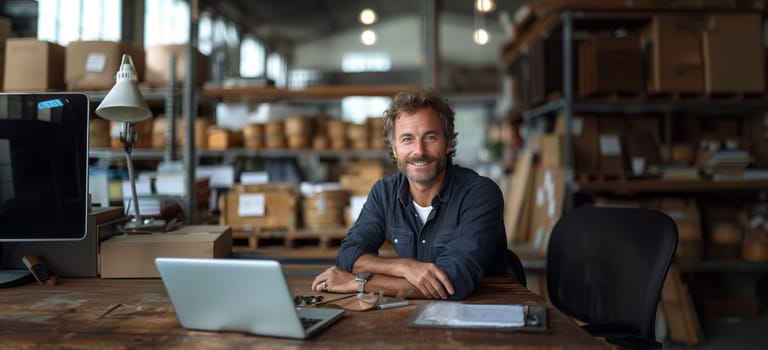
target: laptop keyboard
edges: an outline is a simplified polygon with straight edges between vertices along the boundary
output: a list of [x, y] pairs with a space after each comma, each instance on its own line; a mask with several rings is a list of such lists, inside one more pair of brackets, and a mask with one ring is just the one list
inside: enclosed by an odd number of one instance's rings
[[322, 319], [316, 318], [310, 318], [300, 317], [301, 322], [303, 327], [305, 330], [311, 327], [321, 321], [322, 321]]

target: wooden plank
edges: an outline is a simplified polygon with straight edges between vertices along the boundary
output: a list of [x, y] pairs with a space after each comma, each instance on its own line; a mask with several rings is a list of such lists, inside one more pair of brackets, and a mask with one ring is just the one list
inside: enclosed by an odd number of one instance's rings
[[[233, 247], [233, 251], [240, 252], [255, 251], [266, 247], [261, 240], [276, 240], [282, 243], [284, 247], [290, 249], [298, 246], [300, 240], [302, 245], [308, 245], [318, 247], [324, 249], [334, 249], [333, 241], [341, 241], [347, 234], [348, 228], [344, 227], [336, 227], [338, 228], [318, 229], [297, 229], [289, 228], [274, 230], [265, 230], [265, 229], [253, 231], [233, 229]], [[245, 245], [237, 244], [243, 241], [247, 242]]]
[[411, 85], [327, 85], [325, 86], [312, 86], [301, 89], [286, 89], [271, 87], [205, 87], [203, 90], [203, 95], [216, 98], [227, 99], [269, 101], [292, 99], [337, 99], [352, 96], [385, 96], [390, 97], [403, 90], [416, 87]]
[[512, 184], [507, 197], [504, 220], [506, 224], [507, 242], [510, 247], [515, 243], [527, 238], [520, 234], [525, 228], [521, 226], [523, 213], [526, 200], [529, 196], [531, 188], [533, 167], [533, 155], [531, 151], [526, 149], [522, 149], [517, 160], [516, 160]]
[[690, 346], [698, 345], [702, 341], [700, 323], [689, 292], [682, 280], [679, 271], [673, 263], [668, 272], [662, 290], [660, 301], [666, 317], [669, 330], [670, 340]]
[[501, 61], [503, 66], [507, 67], [513, 64], [519, 57], [524, 48], [540, 38], [545, 32], [552, 28], [559, 18], [561, 14], [558, 12], [551, 12], [535, 20], [528, 30], [522, 32], [516, 40], [503, 46], [501, 51]]
[[549, 239], [552, 229], [561, 216], [565, 202], [565, 188], [564, 169], [560, 168], [551, 168], [541, 167], [536, 170], [533, 192], [531, 224], [529, 242], [543, 254], [547, 251]]

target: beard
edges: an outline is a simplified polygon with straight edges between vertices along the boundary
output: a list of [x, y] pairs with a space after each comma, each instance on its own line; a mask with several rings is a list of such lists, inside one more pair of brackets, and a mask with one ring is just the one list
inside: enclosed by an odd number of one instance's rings
[[[421, 157], [412, 157], [397, 161], [398, 170], [411, 181], [421, 184], [428, 184], [436, 180], [445, 169], [446, 165], [446, 157], [435, 157], [437, 158], [423, 156]], [[431, 169], [423, 168], [422, 171], [416, 172], [409, 168], [408, 165], [414, 162], [430, 162]]]

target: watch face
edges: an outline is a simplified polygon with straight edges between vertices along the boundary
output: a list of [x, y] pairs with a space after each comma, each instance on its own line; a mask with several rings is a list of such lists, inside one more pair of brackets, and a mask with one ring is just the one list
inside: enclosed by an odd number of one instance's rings
[[371, 274], [370, 272], [360, 272], [356, 274], [356, 280], [362, 280], [366, 281], [370, 278]]

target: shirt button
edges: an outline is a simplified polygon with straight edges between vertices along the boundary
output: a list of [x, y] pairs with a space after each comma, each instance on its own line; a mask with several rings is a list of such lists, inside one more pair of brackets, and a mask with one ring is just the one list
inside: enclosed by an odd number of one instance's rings
[[426, 240], [422, 240], [422, 244], [426, 244]]
[[398, 243], [398, 239], [396, 239], [398, 238], [394, 239], [393, 243], [394, 241], [394, 243]]

